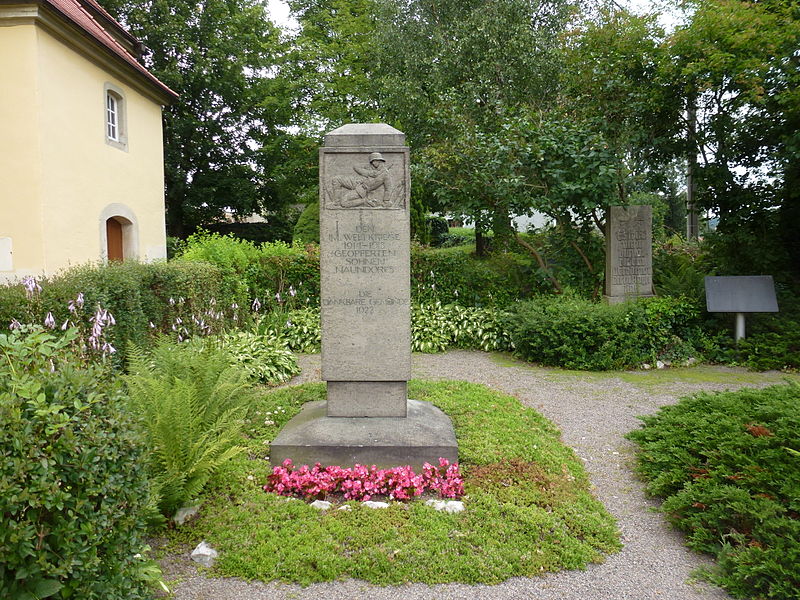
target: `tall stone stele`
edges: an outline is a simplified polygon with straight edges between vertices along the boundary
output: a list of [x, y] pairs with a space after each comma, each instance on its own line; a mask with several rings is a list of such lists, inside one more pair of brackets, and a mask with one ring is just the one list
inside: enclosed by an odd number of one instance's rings
[[357, 463], [385, 467], [409, 464], [418, 468], [425, 462], [436, 464], [441, 457], [457, 461], [457, 444], [450, 419], [430, 403], [407, 399], [407, 382], [410, 376], [410, 197], [409, 152], [403, 133], [385, 124], [348, 124], [329, 133], [320, 152], [320, 232], [322, 359], [322, 377], [327, 383], [327, 401], [310, 403], [283, 430], [271, 445], [270, 460], [275, 465], [290, 457], [294, 464], [333, 464], [347, 467]]
[[652, 207], [647, 205], [636, 205], [632, 206], [611, 206], [606, 221], [606, 249], [605, 298], [609, 303], [614, 304], [640, 297], [654, 296], [652, 278]]

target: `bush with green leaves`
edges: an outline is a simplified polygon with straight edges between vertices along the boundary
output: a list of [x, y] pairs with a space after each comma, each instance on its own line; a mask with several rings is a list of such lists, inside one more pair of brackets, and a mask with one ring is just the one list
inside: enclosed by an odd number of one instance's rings
[[536, 300], [519, 303], [511, 311], [506, 323], [516, 354], [525, 360], [545, 365], [584, 370], [612, 370], [636, 367], [659, 360], [682, 361], [696, 355], [703, 337], [697, 325], [697, 313], [693, 304], [676, 298], [654, 298], [612, 305], [597, 303], [573, 296], [541, 297]]
[[294, 227], [292, 240], [302, 244], [315, 243], [319, 244], [320, 240], [320, 228], [319, 215], [320, 209], [319, 202], [317, 201], [308, 204], [300, 215]]
[[199, 339], [180, 344], [162, 338], [148, 353], [135, 348], [130, 351], [129, 374], [125, 378], [130, 398], [130, 407], [144, 425], [146, 448], [145, 462], [161, 512], [168, 516], [195, 499], [218, 468], [243, 450], [235, 444], [241, 431], [252, 389], [247, 372], [240, 366], [232, 363], [230, 354], [207, 340]]
[[0, 334], [0, 523], [0, 597], [16, 600], [33, 600], [46, 597], [97, 600], [130, 600], [149, 597], [145, 580], [146, 563], [135, 555], [143, 552], [149, 489], [141, 459], [142, 442], [127, 407], [125, 397], [101, 367], [81, 365], [73, 357], [71, 349], [77, 330], [56, 334], [38, 329]]
[[488, 351], [507, 351], [512, 349], [511, 339], [505, 326], [504, 313], [498, 309], [488, 308], [465, 307], [453, 304], [444, 305], [435, 302], [435, 304], [413, 305], [411, 322], [412, 338], [412, 351], [431, 353], [441, 352], [452, 346], [460, 348]]
[[484, 258], [473, 256], [473, 249], [468, 246], [448, 248], [424, 248], [412, 245], [411, 264], [411, 292], [413, 300], [421, 304], [432, 304], [439, 301], [443, 304], [455, 303], [464, 306], [506, 306], [537, 291], [538, 287], [531, 258], [513, 253], [500, 253]]
[[288, 349], [294, 352], [305, 353], [318, 352], [321, 345], [321, 337], [320, 314], [319, 308], [313, 307], [309, 307], [286, 311], [272, 311], [261, 316], [255, 321], [254, 331], [260, 335], [280, 340]]
[[319, 249], [315, 244], [273, 242], [258, 245], [230, 236], [201, 232], [188, 238], [185, 250], [176, 261], [205, 261], [219, 267], [223, 280], [237, 282], [239, 291], [248, 299], [243, 304], [252, 303], [256, 298], [266, 310], [274, 303], [281, 307], [296, 295], [296, 303], [316, 303], [319, 295]]
[[299, 373], [300, 369], [293, 355], [280, 338], [260, 335], [245, 331], [237, 331], [224, 334], [217, 339], [220, 348], [227, 352], [236, 364], [243, 368], [250, 378], [258, 382], [273, 385], [283, 383]]
[[640, 446], [637, 458], [638, 470], [648, 482], [647, 489], [651, 494], [664, 498], [662, 509], [672, 523], [687, 534], [687, 544], [694, 550], [714, 554], [719, 565], [706, 575], [736, 597], [751, 598], [800, 599], [800, 384], [792, 383], [758, 390], [750, 389], [683, 398], [678, 404], [663, 408], [655, 415], [643, 417], [644, 427], [628, 435]]
[[708, 258], [703, 253], [701, 245], [696, 241], [687, 241], [678, 236], [674, 236], [662, 242], [657, 242], [653, 249], [653, 283], [658, 295], [678, 296], [693, 300], [699, 305], [704, 301], [704, 276], [713, 274], [711, 265], [707, 264]]
[[75, 268], [38, 282], [42, 291], [29, 295], [22, 284], [0, 286], [0, 331], [8, 328], [13, 319], [25, 323], [43, 324], [48, 313], [52, 313], [56, 329], [66, 321], [77, 317], [69, 309], [80, 293], [83, 297], [83, 318], [87, 321], [99, 305], [113, 314], [116, 324], [108, 329], [107, 339], [117, 350], [117, 356], [124, 356], [128, 343], [146, 347], [154, 333], [168, 333], [188, 337], [196, 333], [217, 333], [236, 317], [240, 318], [247, 306], [247, 297], [239, 295], [239, 288], [223, 276], [219, 268], [208, 263], [178, 262], [145, 264], [126, 260], [122, 263], [113, 262], [107, 265], [87, 265]]

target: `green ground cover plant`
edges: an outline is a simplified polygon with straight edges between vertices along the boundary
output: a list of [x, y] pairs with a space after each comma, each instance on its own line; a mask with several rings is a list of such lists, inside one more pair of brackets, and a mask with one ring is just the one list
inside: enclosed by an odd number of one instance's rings
[[388, 509], [374, 510], [350, 500], [350, 510], [321, 512], [302, 502], [262, 491], [271, 470], [266, 460], [269, 442], [305, 402], [324, 398], [324, 384], [311, 384], [270, 391], [252, 403], [245, 433], [237, 442], [247, 450], [221, 468], [197, 520], [169, 533], [172, 545], [192, 544], [201, 537], [222, 552], [213, 572], [220, 575], [306, 584], [352, 577], [382, 585], [414, 581], [427, 582], [497, 583], [514, 576], [530, 576], [563, 569], [583, 568], [620, 548], [615, 522], [590, 492], [587, 475], [574, 453], [560, 442], [558, 430], [547, 420], [515, 399], [478, 385], [461, 382], [413, 382], [409, 385], [411, 397], [432, 402], [452, 417], [460, 449], [460, 464], [465, 484], [465, 512], [457, 514], [438, 512], [418, 501], [393, 503]]
[[672, 524], [687, 534], [687, 543], [692, 549], [714, 555], [719, 565], [704, 575], [739, 598], [795, 600], [800, 598], [800, 384], [791, 382], [785, 385], [713, 394], [704, 394], [682, 399], [678, 404], [661, 409], [656, 415], [643, 417], [644, 427], [628, 434], [641, 447], [637, 456], [638, 470], [646, 480], [649, 492], [664, 499], [662, 509]]
[[148, 483], [142, 462], [143, 442], [127, 409], [124, 395], [102, 364], [86, 365], [73, 353], [71, 343], [78, 334], [72, 329], [57, 335], [39, 328], [0, 335], [0, 524], [0, 597], [12, 600], [36, 600], [47, 597], [98, 600], [132, 600], [148, 598], [147, 573], [155, 564], [135, 555], [145, 553], [145, 533], [149, 499]]
[[443, 305], [438, 302], [434, 304], [413, 305], [412, 310], [411, 327], [413, 351], [428, 353], [442, 352], [451, 347], [489, 351], [506, 351], [514, 349], [505, 322], [506, 312], [490, 307], [482, 308], [461, 306], [454, 304]]

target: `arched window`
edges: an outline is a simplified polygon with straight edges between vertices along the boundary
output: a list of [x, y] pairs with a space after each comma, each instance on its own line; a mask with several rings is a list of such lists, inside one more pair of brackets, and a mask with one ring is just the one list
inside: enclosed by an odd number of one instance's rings
[[105, 137], [106, 143], [119, 149], [123, 150], [127, 150], [127, 142], [128, 138], [126, 112], [126, 102], [123, 90], [114, 84], [106, 83], [104, 87], [105, 125]]

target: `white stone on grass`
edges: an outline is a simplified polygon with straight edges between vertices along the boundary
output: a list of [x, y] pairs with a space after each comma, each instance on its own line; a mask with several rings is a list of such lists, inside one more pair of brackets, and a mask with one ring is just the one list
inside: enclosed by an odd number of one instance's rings
[[350, 505], [342, 505], [336, 510], [343, 511], [350, 511], [352, 510], [352, 506]]
[[203, 540], [193, 551], [191, 554], [191, 559], [196, 562], [206, 567], [212, 567], [216, 558], [218, 557], [218, 552], [209, 545]]
[[426, 506], [430, 506], [436, 510], [452, 514], [461, 512], [465, 510], [463, 502], [451, 500], [438, 500], [432, 499], [425, 502]]
[[312, 507], [321, 510], [326, 510], [330, 509], [332, 505], [331, 502], [326, 501], [322, 500], [316, 500], [309, 505]]
[[199, 511], [199, 505], [194, 506], [189, 506], [180, 508], [175, 514], [172, 519], [177, 525], [182, 525], [188, 520], [189, 520], [197, 515]]
[[361, 504], [369, 508], [377, 509], [388, 508], [389, 504], [385, 502], [369, 501], [365, 501]]

